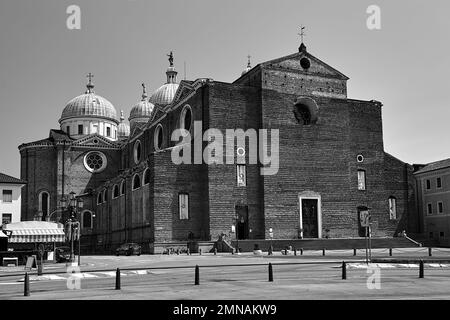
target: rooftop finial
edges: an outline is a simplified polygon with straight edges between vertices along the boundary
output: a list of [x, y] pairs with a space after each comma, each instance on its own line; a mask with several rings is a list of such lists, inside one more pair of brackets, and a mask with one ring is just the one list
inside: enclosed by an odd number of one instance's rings
[[146, 100], [148, 96], [147, 94], [146, 87], [144, 83], [142, 83], [143, 92], [142, 97], [142, 101]]
[[247, 68], [251, 68], [251, 62], [250, 61], [251, 55], [246, 56], [248, 57], [248, 61]]
[[124, 112], [122, 109], [121, 111], [121, 115], [120, 119], [122, 123], [125, 118], [124, 116]]
[[92, 78], [95, 76], [91, 73], [90, 72], [87, 76], [87, 77], [89, 80], [87, 85], [87, 89], [86, 93], [93, 93], [94, 84], [92, 82]]
[[300, 28], [300, 33], [297, 34], [301, 37], [301, 44], [299, 48], [299, 51], [302, 52], [306, 51], [306, 47], [304, 43], [304, 36], [306, 35], [304, 31], [306, 27], [305, 28], [302, 24]]
[[174, 61], [173, 57], [173, 53], [171, 50], [170, 52], [167, 56], [170, 58], [168, 59], [170, 64], [170, 67], [173, 67], [173, 59]]

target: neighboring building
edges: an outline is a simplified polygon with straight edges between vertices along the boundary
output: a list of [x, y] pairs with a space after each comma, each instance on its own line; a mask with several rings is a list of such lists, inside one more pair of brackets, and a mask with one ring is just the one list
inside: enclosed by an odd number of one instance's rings
[[416, 178], [418, 199], [418, 208], [420, 216], [420, 232], [425, 235], [428, 239], [437, 241], [439, 244], [449, 246], [450, 244], [450, 159], [429, 163], [414, 173]]
[[21, 190], [24, 185], [26, 185], [26, 182], [8, 175], [0, 173], [0, 216], [2, 220], [2, 224], [6, 224], [13, 223], [21, 221]]
[[[273, 230], [274, 238], [284, 239], [311, 238], [347, 238], [364, 236], [359, 213], [367, 210], [371, 211], [373, 237], [392, 237], [403, 231], [416, 232], [417, 218], [415, 213], [413, 167], [384, 152], [382, 125], [382, 106], [381, 102], [356, 100], [347, 98], [347, 77], [309, 53], [302, 42], [298, 52], [251, 67], [251, 63], [234, 83], [220, 82], [205, 78], [178, 83], [172, 55], [167, 73], [167, 81], [148, 98], [145, 87], [141, 99], [133, 108], [129, 117], [131, 129], [123, 122], [123, 113], [120, 123], [112, 103], [94, 93], [93, 84], [89, 81], [86, 93], [70, 101], [64, 109], [60, 121], [60, 129], [50, 131], [49, 138], [21, 145], [21, 177], [29, 182], [23, 193], [22, 220], [47, 219], [52, 215], [65, 219], [58, 210], [59, 200], [72, 191], [84, 199], [84, 207], [79, 216], [83, 229], [83, 244], [102, 250], [109, 250], [126, 241], [145, 244], [144, 249], [158, 242], [186, 241], [190, 239], [215, 240], [222, 234], [229, 234], [233, 224], [240, 239], [269, 239], [269, 228]], [[226, 129], [266, 129], [270, 132], [279, 130], [279, 169], [276, 175], [260, 175], [260, 163], [249, 163], [247, 155], [256, 147], [256, 154], [262, 151], [260, 145], [239, 142], [232, 146], [236, 153], [231, 153], [232, 164], [174, 164], [171, 153], [181, 148], [171, 138], [172, 132], [180, 127], [197, 136], [188, 144], [193, 152], [206, 150], [208, 137], [201, 139], [206, 130], [214, 128], [225, 134]]]

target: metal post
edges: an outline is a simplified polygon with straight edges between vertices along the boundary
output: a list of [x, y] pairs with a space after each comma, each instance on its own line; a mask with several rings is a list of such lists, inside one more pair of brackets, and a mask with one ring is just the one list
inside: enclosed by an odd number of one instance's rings
[[270, 262], [268, 268], [269, 276], [268, 274], [269, 278], [268, 281], [271, 282], [273, 282], [273, 270], [272, 265]]
[[78, 237], [78, 266], [81, 266], [81, 257], [80, 259], [81, 255], [81, 227], [79, 224], [79, 231], [80, 233]]
[[355, 252], [357, 251], [355, 247], [353, 250], [353, 256], [356, 256], [357, 253]]
[[30, 296], [30, 290], [29, 277], [28, 273], [25, 273], [24, 286], [24, 296]]
[[424, 278], [424, 265], [423, 260], [420, 260], [419, 267], [419, 278]]
[[300, 249], [300, 254], [303, 255], [303, 248]]
[[365, 234], [366, 246], [366, 264], [368, 264], [368, 227], [365, 227], [365, 232], [366, 230]]
[[428, 249], [428, 254], [431, 258], [432, 254], [432, 249], [430, 246]]
[[297, 251], [295, 247], [293, 249], [294, 252], [294, 256], [297, 256]]
[[325, 248], [323, 248], [322, 251], [322, 255], [325, 256]]
[[371, 254], [371, 229], [370, 224], [369, 222], [368, 232], [369, 232], [368, 236], [369, 252], [369, 260], [371, 263], [371, 257], [372, 259]]
[[116, 279], [115, 290], [119, 290], [121, 289], [121, 285], [120, 270], [118, 267], [116, 270]]
[[344, 260], [342, 263], [342, 280], [346, 280], [347, 279], [346, 264]]
[[73, 223], [71, 220], [70, 224], [71, 232], [71, 262], [75, 261], [74, 260], [74, 236]]
[[389, 256], [392, 256], [392, 248], [389, 248]]
[[214, 248], [214, 255], [217, 255], [217, 248]]
[[196, 265], [195, 270], [195, 285], [199, 285], [200, 284], [199, 281], [200, 283], [199, 278], [199, 267], [200, 266]]

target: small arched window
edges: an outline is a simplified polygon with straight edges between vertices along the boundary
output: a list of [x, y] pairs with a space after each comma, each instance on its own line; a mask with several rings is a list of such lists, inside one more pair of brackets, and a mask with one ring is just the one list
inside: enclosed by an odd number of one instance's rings
[[115, 198], [119, 197], [120, 193], [119, 195], [119, 187], [118, 185], [114, 185], [113, 192], [113, 198]]
[[123, 195], [125, 195], [125, 181], [122, 181], [121, 186], [120, 194]]
[[156, 127], [154, 135], [154, 142], [155, 150], [158, 151], [162, 149], [163, 145], [164, 138], [163, 133], [163, 128], [161, 124], [160, 124]]
[[103, 200], [103, 193], [101, 192], [99, 192], [97, 196], [97, 204], [102, 204]]
[[388, 202], [389, 208], [389, 212], [390, 220], [395, 220], [397, 219], [397, 215], [396, 198], [392, 196], [390, 198], [389, 196]]
[[136, 164], [140, 162], [141, 160], [142, 150], [141, 143], [139, 140], [135, 142], [133, 153], [134, 160]]
[[107, 190], [106, 188], [103, 192], [103, 202], [107, 202], [108, 201], [108, 197]]
[[45, 221], [49, 213], [50, 207], [50, 196], [48, 192], [44, 191], [40, 192], [38, 197], [39, 205], [39, 212], [42, 213], [42, 221]]
[[296, 119], [298, 123], [305, 125], [309, 125], [314, 124], [318, 121], [318, 107], [315, 101], [307, 96], [299, 98], [294, 106], [294, 114]]
[[141, 187], [141, 180], [138, 174], [136, 174], [133, 179], [133, 190], [135, 190]]
[[180, 117], [180, 128], [185, 130], [190, 131], [192, 123], [192, 111], [189, 105], [186, 105], [182, 111]]
[[92, 229], [93, 227], [93, 219], [92, 212], [88, 211], [84, 211], [82, 215], [82, 228], [87, 229]]
[[150, 183], [150, 170], [148, 169], [146, 169], [144, 173], [144, 185], [146, 185]]

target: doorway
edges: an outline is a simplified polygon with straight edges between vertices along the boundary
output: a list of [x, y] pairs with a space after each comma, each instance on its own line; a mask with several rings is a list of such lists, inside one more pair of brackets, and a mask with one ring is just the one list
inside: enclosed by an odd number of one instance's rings
[[237, 223], [237, 227], [236, 229], [237, 233], [237, 237], [239, 240], [243, 240], [248, 239], [249, 235], [248, 211], [248, 206], [242, 205], [236, 205], [235, 210], [236, 208], [236, 215], [238, 218], [236, 222]]
[[319, 238], [318, 229], [318, 199], [302, 199], [302, 220], [303, 238]]

